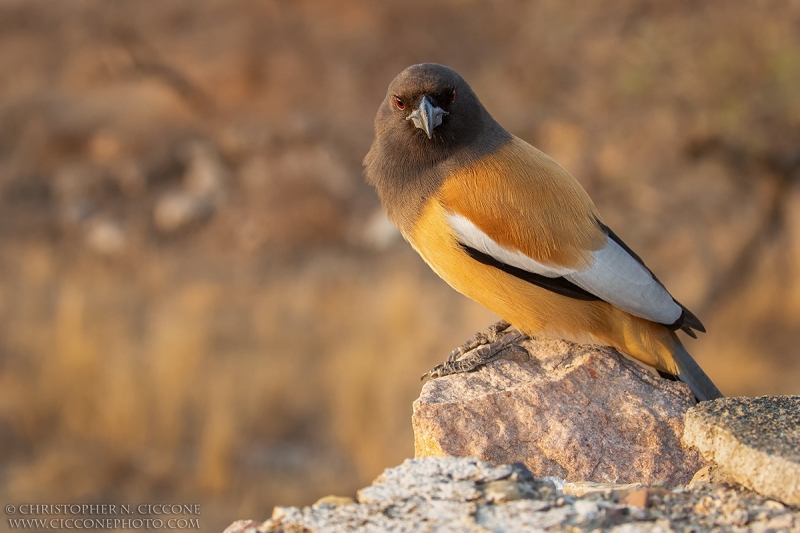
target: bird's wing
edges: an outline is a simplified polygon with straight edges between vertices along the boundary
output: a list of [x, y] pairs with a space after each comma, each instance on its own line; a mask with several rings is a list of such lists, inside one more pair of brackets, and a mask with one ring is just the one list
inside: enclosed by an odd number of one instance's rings
[[593, 204], [584, 190], [570, 174], [542, 152], [516, 138], [499, 152], [458, 170], [444, 184], [439, 194], [439, 200], [447, 211], [447, 221], [464, 250], [475, 259], [498, 268], [555, 292], [578, 299], [601, 299], [633, 315], [659, 323], [676, 327], [690, 326], [702, 330], [702, 324], [673, 298], [641, 260], [609, 229], [602, 224]]

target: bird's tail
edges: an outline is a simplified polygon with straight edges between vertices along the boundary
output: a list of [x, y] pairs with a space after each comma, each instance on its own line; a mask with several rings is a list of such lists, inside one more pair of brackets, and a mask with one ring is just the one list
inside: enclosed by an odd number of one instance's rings
[[615, 326], [600, 332], [597, 336], [601, 340], [647, 365], [655, 368], [662, 377], [680, 380], [688, 385], [698, 401], [706, 401], [724, 397], [719, 390], [686, 350], [675, 332], [663, 325], [628, 314], [613, 307], [610, 323]]
[[698, 401], [706, 401], [724, 397], [723, 395], [711, 380], [694, 360], [680, 342], [676, 340], [674, 344], [673, 357], [678, 366], [678, 371], [677, 378], [688, 385], [694, 394]]

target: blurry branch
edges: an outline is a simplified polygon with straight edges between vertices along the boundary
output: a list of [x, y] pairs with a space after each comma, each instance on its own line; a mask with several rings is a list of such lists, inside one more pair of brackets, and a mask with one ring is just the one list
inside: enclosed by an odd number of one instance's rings
[[700, 310], [701, 314], [709, 315], [718, 309], [752, 278], [765, 251], [774, 243], [786, 235], [786, 215], [789, 190], [800, 174], [800, 151], [786, 153], [778, 150], [756, 151], [743, 146], [731, 144], [718, 137], [691, 140], [684, 151], [690, 159], [698, 159], [716, 157], [732, 169], [738, 173], [755, 173], [772, 182], [770, 199], [765, 213], [759, 225], [739, 251], [729, 269], [714, 278], [705, 300]]
[[212, 114], [215, 108], [214, 102], [210, 95], [187, 77], [181, 70], [165, 61], [154, 47], [145, 41], [135, 29], [131, 28], [116, 29], [112, 36], [128, 53], [135, 69], [144, 75], [155, 77], [170, 87], [188, 103], [199, 114]]

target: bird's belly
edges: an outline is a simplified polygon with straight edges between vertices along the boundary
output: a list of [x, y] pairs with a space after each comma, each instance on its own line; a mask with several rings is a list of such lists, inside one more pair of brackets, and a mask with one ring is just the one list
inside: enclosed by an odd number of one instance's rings
[[464, 252], [447, 222], [445, 209], [435, 199], [428, 202], [412, 234], [407, 235], [408, 240], [434, 271], [456, 290], [483, 305], [527, 334], [553, 336], [583, 343], [599, 342], [597, 334], [605, 326], [607, 306], [604, 302], [591, 302], [575, 300], [559, 295], [513, 276], [496, 268], [476, 261]]

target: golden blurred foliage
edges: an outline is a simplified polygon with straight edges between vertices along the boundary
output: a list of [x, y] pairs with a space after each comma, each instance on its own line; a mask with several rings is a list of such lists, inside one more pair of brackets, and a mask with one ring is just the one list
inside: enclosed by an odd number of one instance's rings
[[800, 392], [800, 4], [792, 1], [713, 2], [621, 0], [577, 4], [553, 0], [480, 2], [248, 0], [81, 1], [1, 0], [0, 16], [0, 499], [7, 502], [202, 503], [204, 530], [220, 530], [237, 517], [267, 518], [273, 505], [307, 504], [328, 493], [348, 494], [413, 453], [410, 414], [421, 374], [494, 317], [438, 280], [381, 216], [375, 193], [361, 179], [361, 161], [372, 139], [372, 119], [391, 79], [407, 65], [428, 60], [448, 64], [463, 74], [501, 125], [553, 155], [586, 186], [609, 225], [636, 250], [682, 302], [699, 314], [710, 332], [687, 346], [727, 395]]

